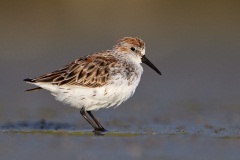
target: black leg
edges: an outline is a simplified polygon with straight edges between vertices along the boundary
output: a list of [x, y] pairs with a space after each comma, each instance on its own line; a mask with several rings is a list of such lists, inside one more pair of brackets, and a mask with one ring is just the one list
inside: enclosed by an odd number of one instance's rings
[[81, 114], [88, 122], [94, 129], [96, 132], [98, 130], [98, 126], [90, 120], [87, 116], [85, 112], [85, 110], [83, 107], [80, 111]]
[[98, 127], [98, 129], [96, 130], [103, 132], [108, 131], [105, 129], [104, 128], [100, 123], [94, 116], [91, 112], [92, 111], [87, 111], [87, 112], [97, 125]]

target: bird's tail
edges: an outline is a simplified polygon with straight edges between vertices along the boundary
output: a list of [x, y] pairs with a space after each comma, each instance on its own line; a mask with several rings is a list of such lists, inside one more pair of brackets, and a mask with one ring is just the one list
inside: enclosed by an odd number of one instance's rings
[[[44, 88], [38, 87], [35, 88], [26, 90], [24, 91], [28, 92], [33, 91], [37, 91], [42, 89]], [[35, 83], [36, 81], [34, 79], [28, 78], [23, 80], [26, 82], [29, 83]]]
[[27, 92], [33, 91], [37, 91], [42, 89], [44, 88], [38, 87], [34, 88], [31, 89], [25, 90]]
[[26, 82], [31, 83], [37, 82], [35, 80], [30, 78], [27, 78], [23, 80]]

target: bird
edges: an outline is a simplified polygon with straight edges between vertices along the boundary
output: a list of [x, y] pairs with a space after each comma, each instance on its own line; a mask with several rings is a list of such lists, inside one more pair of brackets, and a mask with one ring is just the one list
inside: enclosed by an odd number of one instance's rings
[[28, 91], [32, 91], [45, 89], [51, 92], [51, 93], [57, 100], [76, 108], [80, 109], [80, 113], [83, 117], [93, 128], [93, 133], [102, 133], [107, 131], [95, 117], [91, 112], [104, 108], [108, 108], [114, 106], [118, 106], [123, 102], [130, 98], [134, 93], [140, 81], [143, 70], [141, 63], [144, 63], [161, 75], [161, 73], [147, 58], [145, 54], [145, 44], [142, 39], [135, 37], [123, 37], [122, 39], [118, 40], [111, 50], [107, 50], [93, 53], [86, 56], [83, 56], [71, 62], [60, 69], [38, 77], [24, 79], [25, 82], [36, 85], [36, 88], [25, 90]]

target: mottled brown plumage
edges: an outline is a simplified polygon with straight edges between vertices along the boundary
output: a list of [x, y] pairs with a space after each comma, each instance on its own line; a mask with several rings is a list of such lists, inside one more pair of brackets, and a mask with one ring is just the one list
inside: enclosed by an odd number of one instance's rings
[[43, 82], [50, 83], [61, 86], [62, 85], [77, 85], [87, 87], [100, 87], [104, 85], [107, 81], [109, 77], [109, 68], [117, 62], [115, 58], [108, 53], [110, 52], [105, 52], [105, 55], [103, 52], [100, 57], [98, 52], [98, 54], [95, 53], [91, 55], [80, 58], [70, 63], [63, 68], [45, 75], [32, 79], [33, 82]]

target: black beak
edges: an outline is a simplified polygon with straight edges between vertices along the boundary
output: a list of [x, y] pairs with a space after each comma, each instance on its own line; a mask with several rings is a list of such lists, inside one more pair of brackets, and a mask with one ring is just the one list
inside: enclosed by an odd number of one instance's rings
[[144, 54], [142, 57], [142, 63], [145, 63], [146, 64], [154, 70], [160, 75], [161, 75], [161, 72], [148, 60]]

